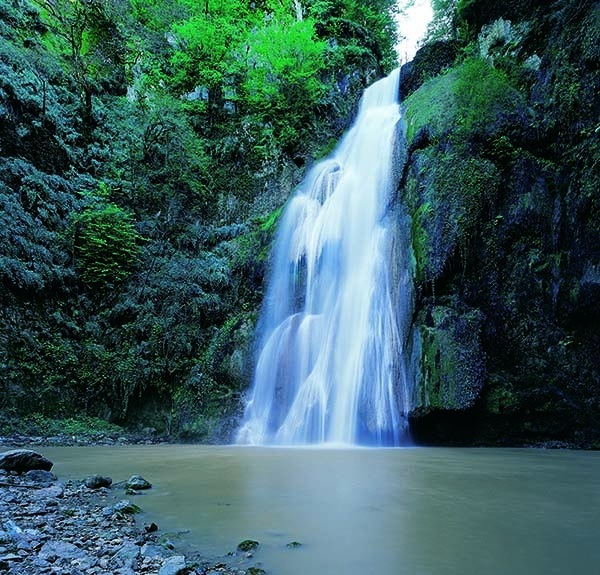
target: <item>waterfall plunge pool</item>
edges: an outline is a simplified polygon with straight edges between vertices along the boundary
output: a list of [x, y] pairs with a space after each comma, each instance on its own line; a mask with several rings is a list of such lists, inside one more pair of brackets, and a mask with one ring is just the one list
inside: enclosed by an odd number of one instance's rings
[[[138, 473], [153, 483], [153, 489], [134, 499], [145, 511], [139, 521], [155, 521], [163, 532], [188, 530], [183, 542], [213, 558], [234, 550], [240, 541], [249, 538], [262, 542], [254, 558], [269, 574], [288, 575], [483, 575], [510, 575], [591, 574], [600, 563], [600, 453], [525, 449], [475, 449], [423, 448], [393, 449], [276, 448], [163, 445], [147, 446], [46, 448], [41, 451], [54, 462], [53, 470], [61, 480], [82, 479], [93, 472], [111, 476], [116, 483]], [[300, 541], [303, 546], [289, 550], [287, 542]]]

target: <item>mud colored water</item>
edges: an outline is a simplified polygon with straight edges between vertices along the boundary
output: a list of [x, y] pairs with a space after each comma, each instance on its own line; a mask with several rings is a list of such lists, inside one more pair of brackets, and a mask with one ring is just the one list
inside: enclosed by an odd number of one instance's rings
[[[44, 448], [43, 453], [55, 462], [54, 471], [64, 480], [96, 473], [110, 475], [116, 483], [137, 472], [152, 482], [155, 488], [136, 499], [145, 511], [144, 521], [155, 520], [163, 531], [189, 529], [186, 541], [214, 556], [232, 551], [241, 540], [252, 537], [262, 543], [255, 557], [270, 574], [289, 575], [536, 575], [596, 573], [600, 562], [600, 453], [534, 450], [477, 449], [291, 449], [248, 447], [147, 446], [110, 448]], [[303, 543], [300, 549], [285, 548], [291, 540]]]

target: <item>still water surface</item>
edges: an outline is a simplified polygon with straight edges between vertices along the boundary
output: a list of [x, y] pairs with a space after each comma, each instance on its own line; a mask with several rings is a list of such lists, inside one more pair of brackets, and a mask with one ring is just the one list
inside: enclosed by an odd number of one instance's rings
[[[187, 541], [210, 555], [224, 555], [247, 537], [262, 542], [255, 558], [272, 575], [535, 575], [600, 573], [600, 453], [509, 449], [298, 449], [191, 446], [130, 446], [122, 447], [45, 448], [42, 453], [55, 462], [53, 470], [62, 480], [98, 473], [111, 476], [116, 483], [138, 473], [153, 483], [155, 487], [135, 500], [145, 511], [144, 521], [156, 520], [162, 531], [188, 529]], [[300, 549], [285, 548], [291, 540], [303, 543]]]

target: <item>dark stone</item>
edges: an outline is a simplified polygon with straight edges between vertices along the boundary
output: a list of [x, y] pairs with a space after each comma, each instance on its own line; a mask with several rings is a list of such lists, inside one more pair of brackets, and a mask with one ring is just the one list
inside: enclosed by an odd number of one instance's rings
[[157, 524], [153, 522], [152, 523], [144, 525], [144, 529], [146, 533], [151, 533], [155, 532], [159, 529]]
[[472, 0], [468, 2], [462, 2], [458, 8], [458, 13], [459, 19], [468, 24], [472, 30], [479, 30], [482, 26], [500, 18], [508, 19], [512, 21], [518, 21], [531, 15], [536, 7], [545, 5], [544, 0], [505, 0], [501, 3], [494, 0]]
[[98, 489], [104, 487], [110, 487], [112, 483], [112, 478], [108, 477], [104, 477], [100, 475], [92, 475], [87, 477], [84, 481], [85, 486], [90, 489]]
[[126, 489], [131, 490], [144, 490], [152, 488], [152, 484], [139, 475], [134, 475], [129, 478], [126, 484]]
[[245, 540], [241, 542], [240, 542], [238, 546], [237, 545], [237, 550], [241, 552], [249, 552], [254, 550], [259, 546], [259, 542], [254, 540]]
[[35, 451], [24, 449], [15, 449], [0, 454], [0, 468], [9, 471], [14, 471], [22, 473], [32, 470], [41, 470], [50, 471], [53, 466], [53, 463]]

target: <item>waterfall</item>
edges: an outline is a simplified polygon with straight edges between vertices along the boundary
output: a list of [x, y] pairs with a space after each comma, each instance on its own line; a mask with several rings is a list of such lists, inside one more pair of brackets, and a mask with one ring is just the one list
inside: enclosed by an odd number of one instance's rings
[[326, 443], [381, 445], [398, 445], [406, 439], [411, 377], [407, 365], [412, 297], [412, 275], [410, 271], [410, 221], [394, 203], [404, 152], [398, 98], [399, 69], [367, 89], [363, 95], [355, 123], [329, 158], [314, 166], [287, 205], [279, 225], [271, 277], [259, 324], [258, 355], [253, 384], [237, 439], [238, 443], [283, 445]]

